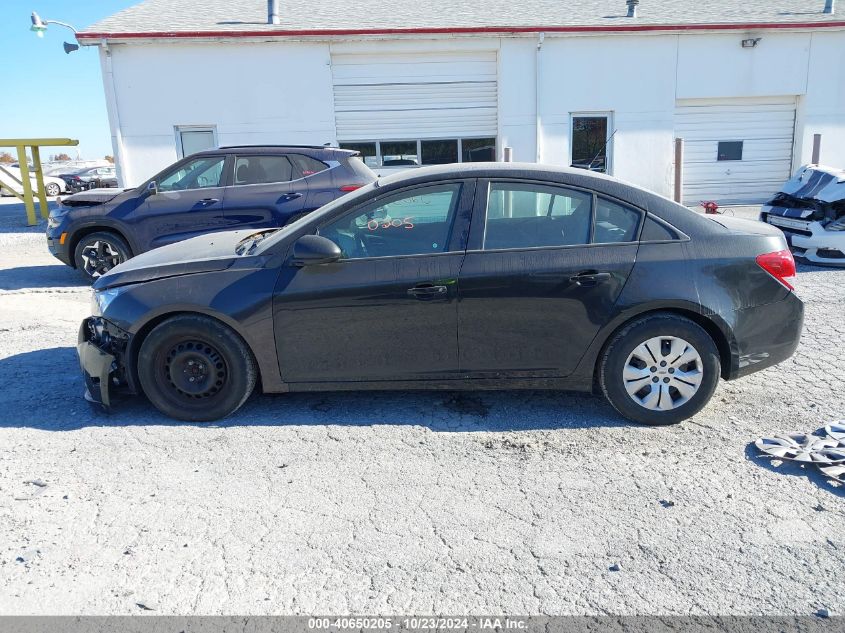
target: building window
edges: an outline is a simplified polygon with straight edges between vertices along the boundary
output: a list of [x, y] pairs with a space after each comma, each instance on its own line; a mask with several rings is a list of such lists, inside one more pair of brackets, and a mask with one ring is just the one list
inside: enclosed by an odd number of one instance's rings
[[610, 173], [610, 143], [609, 130], [610, 114], [573, 115], [571, 121], [571, 166], [603, 173]]
[[419, 159], [418, 144], [416, 141], [393, 141], [380, 143], [382, 165], [387, 167], [400, 166], [418, 166], [420, 163]]
[[458, 163], [458, 140], [426, 140], [421, 142], [421, 150], [422, 164], [429, 165]]
[[371, 168], [375, 168], [379, 166], [379, 161], [377, 147], [377, 145], [374, 141], [369, 143], [340, 143], [339, 147], [343, 149], [353, 150], [359, 152], [364, 163]]
[[492, 162], [496, 161], [496, 138], [484, 138], [482, 139], [463, 139], [461, 142], [461, 162]]
[[340, 148], [358, 151], [367, 166], [372, 168], [385, 167], [415, 167], [421, 165], [433, 165], [466, 162], [490, 162], [496, 160], [496, 138], [474, 138], [460, 139], [424, 140], [415, 140], [344, 142], [339, 143]]
[[741, 161], [743, 153], [743, 141], [718, 141], [717, 157], [717, 161]]
[[177, 154], [181, 158], [202, 151], [218, 147], [217, 138], [217, 132], [215, 126], [175, 126]]

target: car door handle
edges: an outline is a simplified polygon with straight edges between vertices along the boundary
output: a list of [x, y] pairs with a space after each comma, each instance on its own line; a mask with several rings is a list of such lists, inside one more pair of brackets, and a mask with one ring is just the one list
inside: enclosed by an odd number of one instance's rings
[[203, 205], [208, 205], [216, 203], [220, 202], [219, 201], [219, 199], [213, 198], [207, 198], [199, 200], [199, 203]]
[[445, 295], [448, 291], [447, 286], [426, 284], [422, 284], [409, 289], [408, 289], [407, 294], [416, 298], [424, 300], [433, 298]]
[[571, 277], [570, 276], [570, 281], [582, 286], [593, 286], [611, 279], [612, 275], [607, 272], [585, 271]]
[[284, 194], [280, 197], [279, 202], [285, 202], [293, 200], [302, 197], [303, 193], [294, 192]]

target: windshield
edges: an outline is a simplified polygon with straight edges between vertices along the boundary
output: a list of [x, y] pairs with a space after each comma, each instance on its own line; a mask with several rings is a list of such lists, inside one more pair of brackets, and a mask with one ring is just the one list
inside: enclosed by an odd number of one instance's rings
[[340, 197], [309, 214], [285, 226], [261, 241], [253, 253], [258, 254], [265, 252], [276, 244], [283, 240], [289, 235], [299, 230], [302, 226], [311, 222], [321, 216], [326, 216], [332, 214], [334, 210], [355, 200], [367, 198], [372, 191], [378, 187], [378, 181], [376, 181]]

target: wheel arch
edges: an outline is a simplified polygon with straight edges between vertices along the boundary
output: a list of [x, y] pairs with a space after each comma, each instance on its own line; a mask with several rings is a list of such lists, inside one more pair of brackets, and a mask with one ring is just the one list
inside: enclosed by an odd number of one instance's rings
[[598, 374], [600, 370], [601, 359], [610, 342], [617, 333], [632, 322], [647, 316], [662, 314], [685, 317], [703, 328], [715, 343], [719, 354], [721, 376], [724, 380], [732, 373], [735, 355], [734, 350], [736, 345], [729, 333], [730, 331], [726, 323], [716, 314], [709, 316], [697, 311], [691, 306], [668, 305], [670, 306], [648, 307], [634, 313], [628, 313], [608, 325], [597, 338], [597, 343], [591, 347], [592, 381], [592, 386], [594, 393], [598, 385]]
[[68, 258], [73, 268], [76, 268], [75, 254], [76, 248], [81, 240], [88, 235], [99, 232], [107, 232], [114, 233], [126, 242], [129, 247], [131, 257], [137, 255], [137, 250], [133, 242], [126, 231], [115, 225], [108, 223], [97, 223], [82, 226], [73, 230], [68, 241]]
[[216, 321], [236, 333], [244, 343], [252, 355], [257, 373], [257, 384], [264, 385], [263, 378], [265, 372], [260, 360], [249, 340], [237, 322], [227, 316], [211, 311], [190, 308], [171, 310], [150, 316], [132, 335], [127, 351], [127, 370], [133, 391], [141, 394], [140, 382], [138, 378], [138, 358], [140, 349], [150, 332], [157, 326], [171, 318], [179, 316], [202, 316]]

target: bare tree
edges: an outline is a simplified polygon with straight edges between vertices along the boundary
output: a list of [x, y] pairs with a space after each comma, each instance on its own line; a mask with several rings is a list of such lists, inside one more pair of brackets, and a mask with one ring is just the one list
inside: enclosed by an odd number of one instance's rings
[[0, 163], [8, 164], [11, 163], [16, 162], [16, 158], [12, 156], [9, 152], [2, 152], [0, 155]]
[[110, 163], [114, 164], [114, 157], [110, 155], [106, 155], [105, 157], [104, 155], [104, 159]]

